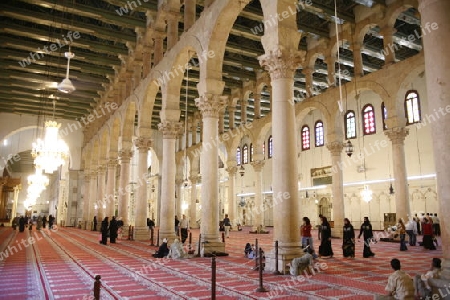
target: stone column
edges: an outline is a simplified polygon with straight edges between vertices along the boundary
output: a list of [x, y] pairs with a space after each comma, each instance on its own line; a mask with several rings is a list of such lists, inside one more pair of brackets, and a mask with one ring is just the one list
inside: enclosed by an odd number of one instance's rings
[[[92, 170], [91, 174], [90, 187], [89, 196], [90, 194], [89, 205], [89, 224], [93, 224], [92, 223], [94, 216], [97, 216], [97, 220], [99, 225], [101, 220], [99, 220], [98, 211], [101, 204], [97, 196], [98, 175], [96, 170]], [[95, 230], [99, 230], [98, 226]]]
[[196, 18], [196, 0], [184, 0], [184, 30], [185, 32], [189, 30], [195, 22]]
[[225, 133], [224, 132], [224, 112], [223, 110], [219, 112], [219, 134]]
[[137, 170], [138, 175], [136, 192], [135, 205], [135, 230], [134, 232], [136, 240], [144, 241], [149, 240], [149, 229], [147, 226], [147, 216], [148, 206], [147, 201], [148, 197], [147, 192], [147, 184], [148, 162], [148, 152], [151, 146], [151, 139], [144, 137], [140, 137], [134, 140], [135, 147], [137, 148], [138, 154], [138, 159]]
[[176, 139], [182, 131], [182, 122], [164, 121], [158, 125], [159, 129], [163, 134], [163, 159], [161, 169], [161, 175], [162, 177], [161, 184], [160, 229], [160, 243], [166, 237], [170, 243], [176, 238], [175, 233], [174, 217], [175, 215], [175, 186], [176, 166], [175, 153]]
[[98, 207], [98, 216], [97, 216], [99, 223], [105, 216], [106, 218], [106, 212], [105, 191], [105, 174], [106, 174], [104, 166], [99, 166], [98, 169], [98, 187], [97, 191]]
[[89, 218], [90, 200], [90, 183], [91, 177], [89, 173], [85, 172], [84, 179], [84, 183], [83, 204], [83, 214], [82, 216], [84, 224], [82, 226], [84, 230], [88, 229], [88, 230], [92, 229], [89, 226], [91, 220]]
[[233, 130], [235, 127], [235, 107], [228, 106], [230, 107], [228, 107], [229, 119], [229, 130]]
[[308, 98], [314, 96], [313, 91], [313, 74], [314, 70], [309, 68], [305, 68], [307, 69], [303, 69], [302, 72], [305, 76], [305, 83], [306, 95]]
[[[279, 264], [284, 265], [289, 261], [301, 254], [301, 247], [299, 231], [300, 225], [300, 214], [298, 198], [298, 174], [297, 165], [297, 132], [291, 129], [296, 127], [295, 112], [290, 102], [293, 97], [294, 74], [296, 67], [295, 61], [297, 53], [283, 52], [280, 48], [260, 57], [260, 64], [270, 72], [272, 91], [271, 95], [272, 109], [272, 121], [273, 151], [272, 163], [273, 193], [273, 209], [278, 213], [274, 213], [274, 229], [273, 240], [279, 242], [280, 249]], [[273, 251], [266, 255], [266, 265], [268, 270], [275, 270], [275, 259]]]
[[180, 220], [183, 213], [182, 210], [183, 197], [182, 196], [182, 187], [184, 182], [183, 177], [176, 177], [175, 182], [176, 194], [175, 211], [175, 215], [177, 215]]
[[129, 206], [131, 187], [129, 184], [130, 178], [130, 162], [132, 155], [132, 151], [130, 150], [124, 149], [119, 151], [120, 169], [120, 177], [118, 199], [118, 217], [121, 217], [124, 223], [124, 227], [126, 230], [129, 225]]
[[[427, 85], [427, 98], [429, 111], [439, 112], [441, 117], [438, 122], [431, 122], [431, 127], [435, 165], [437, 176], [437, 191], [439, 202], [439, 212], [443, 253], [442, 276], [449, 281], [450, 278], [450, 221], [444, 217], [450, 216], [450, 183], [448, 179], [450, 178], [450, 136], [447, 129], [450, 128], [449, 106], [450, 104], [450, 86], [449, 82], [450, 58], [448, 54], [449, 45], [448, 32], [450, 32], [450, 19], [447, 14], [450, 10], [450, 2], [446, 0], [419, 0], [419, 10], [421, 14], [421, 20], [423, 31], [422, 41], [424, 46], [425, 66]], [[447, 114], [443, 113], [444, 107]]]
[[115, 217], [115, 189], [116, 171], [116, 167], [118, 162], [117, 159], [109, 159], [109, 160], [107, 164], [107, 175], [106, 196], [106, 201], [107, 211], [106, 215], [110, 217], [110, 220], [114, 215]]
[[361, 50], [361, 45], [359, 42], [355, 42], [353, 45], [353, 49], [354, 67], [354, 72], [356, 76], [361, 77], [364, 75], [363, 64], [363, 62]]
[[230, 160], [232, 161], [227, 161], [227, 166], [228, 166], [226, 170], [228, 173], [228, 212], [227, 212], [232, 223], [232, 225], [236, 227], [237, 224], [242, 222], [237, 218], [236, 213], [236, 203], [235, 186], [237, 167], [237, 162], [234, 160]]
[[407, 221], [408, 215], [410, 215], [410, 206], [409, 197], [407, 176], [405, 156], [404, 145], [404, 141], [406, 137], [409, 133], [409, 128], [401, 127], [396, 127], [396, 128], [385, 130], [384, 132], [389, 139], [391, 140], [392, 144], [392, 156], [393, 164], [394, 184], [396, 204], [396, 219], [402, 218]]
[[333, 236], [338, 237], [342, 237], [343, 221], [345, 217], [344, 195], [343, 190], [343, 170], [338, 166], [342, 166], [342, 159], [341, 155], [343, 148], [343, 143], [335, 141], [325, 144], [331, 154], [332, 170], [335, 170], [332, 174], [332, 193], [333, 201], [332, 199], [333, 211], [333, 222], [334, 220]]
[[395, 63], [395, 46], [394, 42], [393, 37], [396, 31], [396, 29], [391, 27], [385, 27], [380, 32], [383, 37], [383, 43], [385, 55], [385, 63], [384, 67], [387, 67], [392, 64]]
[[336, 57], [330, 55], [326, 58], [327, 68], [328, 73], [327, 74], [327, 80], [330, 88], [336, 86], [336, 76], [335, 71], [336, 73], [335, 66]]
[[14, 186], [14, 195], [12, 208], [11, 213], [11, 219], [9, 225], [12, 226], [12, 221], [13, 223], [15, 216], [16, 218], [17, 209], [17, 205], [19, 193], [21, 189], [21, 185], [16, 185], [18, 186]]
[[260, 119], [261, 117], [261, 94], [254, 93], [254, 113], [255, 119]]
[[154, 37], [154, 65], [156, 65], [162, 60], [164, 53], [163, 44], [164, 36], [164, 32], [160, 32], [156, 31], [158, 32], [154, 32], [153, 39]]
[[189, 207], [189, 223], [191, 228], [198, 228], [197, 217], [197, 188], [196, 186], [198, 179], [197, 173], [194, 174], [196, 175], [192, 175], [188, 178], [191, 182], [191, 199]]
[[246, 100], [241, 99], [241, 125], [243, 125], [247, 123], [247, 104]]
[[253, 209], [252, 213], [254, 217], [254, 225], [257, 231], [260, 228], [264, 227], [264, 211], [262, 191], [262, 172], [261, 172], [263, 168], [265, 163], [260, 154], [258, 159], [255, 154], [255, 159], [251, 164], [254, 170], [256, 179], [255, 188], [255, 205]]
[[175, 12], [171, 12], [168, 14], [167, 21], [167, 50], [170, 50], [178, 41], [178, 23], [179, 13]]
[[142, 69], [143, 74], [143, 78], [147, 77], [148, 74], [151, 69], [151, 47], [150, 43], [146, 43], [148, 44], [144, 44], [143, 57], [143, 71]]
[[208, 144], [208, 148], [203, 147], [201, 154], [201, 161], [200, 168], [202, 180], [201, 199], [202, 210], [201, 213], [201, 229], [202, 244], [201, 255], [209, 254], [213, 252], [225, 252], [225, 244], [219, 241], [219, 235], [218, 227], [219, 221], [219, 212], [218, 201], [219, 197], [218, 190], [218, 147], [217, 143], [218, 137], [218, 127], [219, 111], [225, 107], [227, 100], [227, 96], [212, 95], [208, 94], [200, 97], [195, 100], [197, 106], [201, 112], [203, 117], [203, 142]]

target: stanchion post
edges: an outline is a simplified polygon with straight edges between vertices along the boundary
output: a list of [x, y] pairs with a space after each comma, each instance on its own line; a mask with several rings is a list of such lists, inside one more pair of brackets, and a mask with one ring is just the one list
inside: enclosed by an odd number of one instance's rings
[[159, 247], [160, 235], [159, 229], [158, 227], [157, 238], [157, 242], [156, 246]]
[[279, 273], [278, 257], [278, 241], [279, 240], [275, 241], [275, 272], [274, 270], [273, 275], [281, 275], [280, 271]]
[[151, 242], [150, 246], [154, 246], [154, 229], [152, 226], [150, 230], [151, 236]]
[[128, 240], [131, 240], [131, 231], [132, 225], [129, 225], [128, 238]]
[[211, 299], [214, 300], [216, 299], [216, 259], [215, 252], [213, 252], [211, 266], [212, 273], [211, 274]]
[[225, 234], [226, 233], [222, 232], [222, 242], [225, 243]]
[[201, 247], [201, 234], [199, 234], [198, 247], [197, 251], [198, 249], [197, 255], [198, 257], [202, 256], [200, 255]]
[[256, 237], [255, 242], [255, 267], [254, 266], [253, 270], [258, 270], [258, 259], [259, 255], [258, 250], [258, 240]]
[[259, 259], [259, 286], [256, 290], [256, 292], [268, 292], [268, 290], [264, 288], [263, 283], [263, 259], [262, 250], [260, 247], [258, 253]]
[[100, 293], [101, 283], [100, 281], [101, 277], [100, 275], [96, 275], [95, 277], [94, 288], [94, 298], [95, 300], [99, 300], [100, 298]]

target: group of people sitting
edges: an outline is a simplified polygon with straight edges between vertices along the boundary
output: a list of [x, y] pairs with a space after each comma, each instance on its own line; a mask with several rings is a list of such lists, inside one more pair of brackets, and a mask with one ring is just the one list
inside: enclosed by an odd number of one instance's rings
[[376, 297], [377, 300], [394, 299], [442, 299], [434, 296], [432, 288], [430, 285], [430, 279], [440, 279], [441, 275], [441, 258], [433, 258], [430, 270], [423, 274], [418, 274], [412, 278], [405, 272], [401, 270], [401, 262], [395, 258], [391, 260], [391, 266], [394, 271], [389, 277], [387, 285], [384, 290], [389, 293], [386, 295], [380, 295]]
[[164, 238], [161, 245], [160, 244], [159, 248], [152, 256], [156, 258], [167, 258], [180, 259], [187, 258], [188, 253], [184, 250], [183, 245], [180, 241], [180, 240], [176, 238], [169, 248], [168, 243], [168, 239]]

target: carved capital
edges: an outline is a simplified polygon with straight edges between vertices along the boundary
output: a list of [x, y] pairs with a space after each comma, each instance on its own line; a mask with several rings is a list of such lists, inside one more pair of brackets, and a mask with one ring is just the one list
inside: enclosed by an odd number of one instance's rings
[[117, 166], [118, 162], [118, 160], [116, 159], [109, 159], [107, 163], [107, 167], [108, 169], [113, 168], [115, 168]]
[[237, 167], [235, 166], [231, 166], [233, 167], [227, 167], [225, 170], [228, 172], [229, 176], [233, 176], [235, 175], [237, 171]]
[[175, 183], [177, 184], [175, 185], [180, 185], [184, 182], [183, 178], [176, 178]]
[[130, 150], [120, 150], [119, 153], [119, 158], [121, 162], [129, 162], [129, 161], [131, 158], [133, 154], [134, 153]]
[[99, 174], [100, 176], [105, 174], [106, 172], [106, 168], [103, 166], [99, 166], [97, 169], [98, 176]]
[[396, 127], [394, 128], [385, 130], [384, 132], [385, 134], [390, 140], [393, 144], [403, 144], [406, 137], [409, 133], [409, 128], [403, 127]]
[[264, 167], [265, 162], [263, 161], [265, 160], [256, 160], [252, 162], [251, 163], [251, 164], [255, 172], [261, 172], [263, 167]]
[[183, 131], [183, 124], [182, 122], [178, 122], [168, 121], [167, 120], [158, 124], [158, 128], [163, 134], [163, 138], [168, 139], [174, 139], [181, 135]]
[[333, 156], [336, 155], [340, 155], [342, 151], [344, 146], [342, 142], [339, 142], [335, 141], [326, 144], [327, 149], [330, 151]]
[[191, 180], [192, 185], [195, 185], [199, 179], [199, 176], [197, 175], [193, 175], [189, 177], [190, 182]]
[[92, 176], [90, 174], [86, 174], [84, 177], [84, 182], [89, 183], [89, 181], [90, 181]]
[[134, 144], [138, 150], [148, 151], [150, 149], [152, 140], [149, 138], [144, 137], [140, 137], [134, 140]]
[[201, 112], [203, 116], [204, 117], [208, 117], [219, 118], [219, 112], [224, 109], [228, 102], [228, 96], [223, 96], [217, 95], [207, 94], [195, 99], [195, 103]]
[[271, 51], [267, 54], [258, 57], [260, 65], [264, 67], [270, 74], [272, 80], [285, 78], [288, 79], [293, 79], [295, 71], [300, 63], [301, 64], [304, 59], [304, 54], [299, 51], [284, 51], [279, 48], [277, 50]]

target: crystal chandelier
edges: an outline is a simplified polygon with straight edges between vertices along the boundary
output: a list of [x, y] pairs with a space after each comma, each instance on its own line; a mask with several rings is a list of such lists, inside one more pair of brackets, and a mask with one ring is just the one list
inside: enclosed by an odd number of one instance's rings
[[33, 148], [31, 154], [35, 159], [35, 163], [37, 168], [41, 168], [46, 173], [50, 174], [57, 170], [59, 166], [63, 165], [68, 156], [68, 147], [63, 139], [58, 139], [58, 133], [60, 125], [55, 121], [46, 121], [45, 124], [45, 135], [44, 140], [39, 139], [33, 144]]
[[369, 202], [372, 200], [372, 191], [370, 190], [368, 185], [364, 185], [364, 189], [361, 192], [361, 196], [364, 201], [368, 203]]

